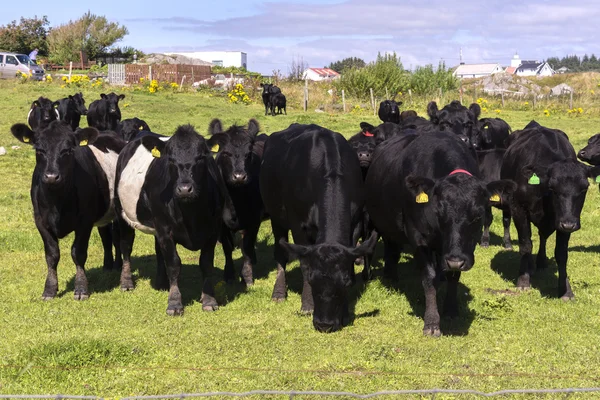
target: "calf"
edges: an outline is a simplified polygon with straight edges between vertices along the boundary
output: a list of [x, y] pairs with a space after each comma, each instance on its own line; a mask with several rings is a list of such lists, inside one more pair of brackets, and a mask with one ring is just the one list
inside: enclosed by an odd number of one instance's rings
[[87, 109], [85, 106], [85, 101], [81, 92], [74, 95], [70, 95], [66, 98], [61, 99], [52, 103], [58, 112], [58, 119], [65, 122], [70, 125], [74, 132], [79, 126], [81, 116], [87, 114]]
[[138, 118], [131, 118], [119, 122], [116, 129], [116, 133], [122, 137], [127, 143], [139, 136], [140, 132], [147, 132], [152, 131], [145, 121]]
[[204, 280], [201, 299], [203, 310], [212, 311], [218, 308], [211, 279], [212, 278], [215, 246], [220, 234], [222, 221], [231, 224], [235, 217], [234, 209], [224, 207], [230, 203], [225, 185], [205, 140], [188, 125], [179, 127], [173, 136], [169, 139], [155, 135], [146, 135], [127, 144], [120, 155], [117, 163], [115, 206], [119, 219], [123, 257], [123, 267], [121, 277], [121, 289], [133, 290], [130, 258], [134, 235], [132, 227], [155, 236], [155, 246], [157, 258], [157, 285], [161, 288], [169, 288], [167, 315], [179, 315], [184, 312], [178, 282], [181, 266], [181, 261], [176, 248], [177, 243], [193, 251], [201, 250], [200, 263]]
[[501, 178], [514, 180], [518, 187], [510, 203], [510, 208], [518, 234], [521, 258], [517, 288], [530, 289], [530, 276], [534, 270], [531, 236], [531, 222], [538, 228], [540, 245], [536, 261], [537, 268], [542, 269], [547, 267], [546, 243], [549, 236], [556, 230], [555, 258], [558, 268], [558, 295], [564, 300], [569, 300], [574, 297], [567, 274], [568, 245], [571, 233], [580, 229], [580, 217], [589, 184], [588, 178], [600, 175], [600, 167], [590, 167], [578, 162], [573, 148], [563, 131], [529, 124], [534, 127], [520, 131], [507, 150], [502, 164]]
[[406, 135], [393, 138], [377, 150], [366, 180], [366, 208], [377, 230], [384, 239], [385, 251], [385, 274], [389, 277], [394, 277], [402, 244], [409, 243], [415, 250], [415, 260], [421, 269], [426, 306], [423, 331], [425, 335], [440, 336], [440, 318], [436, 301], [436, 279], [445, 274], [448, 285], [445, 303], [445, 313], [450, 316], [458, 315], [457, 287], [461, 272], [471, 269], [474, 264], [474, 250], [481, 236], [486, 206], [495, 198], [494, 194], [510, 191], [514, 184], [509, 181], [496, 181], [486, 184], [480, 179], [477, 162], [467, 147], [457, 138], [444, 132], [435, 132], [416, 135]]
[[282, 114], [282, 110], [287, 116], [286, 105], [286, 98], [284, 94], [280, 93], [276, 93], [271, 96], [270, 100], [271, 114], [274, 115], [278, 114]]
[[[124, 143], [112, 135], [100, 135], [95, 128], [86, 128], [73, 132], [67, 124], [61, 121], [54, 121], [48, 127], [38, 131], [31, 131], [25, 124], [14, 124], [11, 129], [13, 135], [22, 142], [32, 145], [36, 152], [36, 163], [32, 178], [31, 195], [36, 226], [43, 240], [48, 271], [44, 291], [42, 296], [45, 300], [55, 298], [58, 289], [57, 268], [60, 256], [58, 240], [75, 231], [71, 254], [76, 270], [74, 295], [76, 300], [82, 300], [89, 297], [85, 268], [89, 238], [94, 226], [98, 226], [104, 249], [104, 269], [113, 269], [112, 243], [110, 225], [114, 218], [113, 193], [117, 156]], [[120, 252], [117, 245], [117, 264], [120, 263]]]
[[[359, 247], [354, 247], [353, 230], [360, 220], [363, 207], [363, 185], [359, 163], [356, 154], [343, 136], [316, 125], [293, 124], [286, 130], [272, 134], [266, 142], [260, 176], [260, 189], [266, 209], [270, 215], [275, 242], [275, 258], [278, 270], [272, 297], [275, 301], [285, 300], [287, 294], [285, 268], [289, 259], [299, 258], [304, 282], [302, 294], [302, 312], [313, 313], [313, 324], [316, 330], [324, 332], [339, 330], [348, 318], [348, 288], [353, 283], [354, 270], [353, 263], [356, 258], [371, 252], [377, 240], [376, 233]], [[295, 244], [286, 242], [291, 229]]]
[[[243, 266], [241, 270], [241, 277], [247, 286], [251, 286], [253, 282], [253, 268], [257, 261], [255, 247], [257, 235], [264, 215], [264, 208], [259, 187], [259, 177], [263, 146], [267, 136], [263, 135], [257, 136], [259, 129], [259, 123], [252, 118], [249, 122], [247, 128], [234, 125], [224, 131], [220, 120], [216, 119], [210, 123], [209, 128], [210, 139], [209, 144], [216, 152], [216, 161], [235, 209], [239, 224], [239, 228], [243, 233], [243, 242], [242, 246]], [[224, 225], [221, 236], [221, 241], [226, 260], [224, 272], [226, 282], [233, 281], [235, 274], [232, 256], [233, 246], [233, 231]]]
[[497, 148], [506, 148], [511, 130], [510, 126], [503, 120], [499, 118], [482, 118], [478, 123], [478, 129], [471, 141], [473, 146], [477, 150], [487, 150]]
[[582, 161], [586, 162], [592, 165], [600, 165], [600, 134], [596, 134], [591, 137], [588, 141], [587, 146], [580, 150], [578, 154], [578, 158]]
[[54, 105], [52, 101], [44, 97], [39, 97], [38, 100], [33, 101], [28, 114], [27, 119], [29, 126], [35, 131], [40, 131], [48, 127], [52, 121], [59, 119], [58, 112], [54, 107]]
[[439, 130], [451, 132], [462, 137], [464, 142], [466, 140], [472, 142], [479, 133], [478, 119], [481, 111], [480, 106], [475, 103], [471, 104], [469, 108], [463, 106], [460, 102], [455, 100], [438, 111], [437, 103], [433, 101], [428, 104], [427, 111], [431, 122], [438, 127]]
[[393, 100], [386, 100], [381, 102], [378, 112], [379, 119], [383, 122], [389, 122], [397, 124], [400, 122], [400, 114], [399, 107], [403, 102], [397, 102]]
[[119, 100], [126, 98], [124, 94], [118, 95], [114, 93], [107, 94], [101, 94], [101, 99], [93, 101], [90, 105], [87, 116], [88, 125], [96, 128], [101, 131], [108, 130], [116, 131], [118, 124], [121, 119], [121, 113], [118, 104]]
[[280, 88], [272, 84], [262, 83], [260, 85], [263, 89], [262, 97], [265, 108], [265, 116], [268, 115], [269, 111], [274, 115], [273, 112], [274, 109], [271, 104], [271, 99], [272, 95], [276, 94], [281, 93]]

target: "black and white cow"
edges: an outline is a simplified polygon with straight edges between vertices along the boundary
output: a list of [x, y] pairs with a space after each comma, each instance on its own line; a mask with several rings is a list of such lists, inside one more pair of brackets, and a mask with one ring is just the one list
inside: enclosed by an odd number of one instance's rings
[[37, 100], [33, 101], [27, 117], [27, 121], [30, 127], [35, 131], [40, 131], [48, 127], [52, 121], [59, 119], [58, 111], [54, 108], [54, 104], [50, 99], [43, 97], [39, 97]]
[[80, 92], [54, 102], [54, 106], [58, 112], [58, 119], [65, 122], [70, 125], [74, 132], [79, 126], [81, 116], [87, 114], [87, 109], [85, 105], [85, 101], [81, 92]]
[[189, 124], [179, 127], [171, 138], [149, 134], [128, 143], [121, 153], [117, 164], [115, 206], [119, 221], [123, 259], [121, 290], [133, 290], [130, 258], [134, 237], [133, 228], [155, 236], [155, 246], [157, 258], [157, 283], [160, 288], [169, 289], [167, 315], [179, 315], [183, 313], [183, 306], [178, 284], [181, 262], [175, 245], [179, 244], [193, 251], [201, 250], [200, 263], [204, 280], [201, 299], [204, 310], [210, 311], [218, 309], [214, 294], [212, 279], [215, 246], [220, 235], [223, 221], [235, 229], [235, 213], [219, 170], [206, 142]]
[[[85, 273], [85, 266], [89, 239], [93, 227], [97, 226], [101, 236], [104, 249], [104, 269], [113, 269], [111, 223], [115, 216], [113, 204], [114, 182], [118, 154], [125, 144], [113, 135], [100, 135], [95, 128], [86, 128], [73, 132], [69, 125], [61, 121], [54, 121], [46, 128], [39, 131], [33, 131], [23, 124], [14, 124], [11, 129], [13, 135], [22, 142], [32, 145], [36, 153], [36, 163], [32, 178], [31, 195], [36, 226], [43, 240], [48, 271], [42, 299], [50, 299], [55, 297], [58, 289], [57, 268], [60, 256], [58, 240], [75, 231], [75, 236], [71, 252], [76, 271], [74, 296], [78, 301], [89, 297], [88, 284]], [[120, 266], [120, 251], [117, 246], [116, 267]]]
[[[275, 243], [274, 253], [278, 271], [272, 297], [275, 301], [285, 300], [287, 293], [285, 266], [290, 259], [299, 258], [304, 282], [302, 293], [302, 312], [313, 312], [313, 326], [319, 331], [326, 332], [338, 330], [348, 321], [348, 288], [353, 284], [355, 259], [373, 251], [377, 238], [375, 234], [357, 248], [353, 239], [353, 230], [361, 219], [364, 195], [363, 182], [357, 155], [343, 136], [316, 125], [292, 124], [288, 129], [272, 134], [266, 141], [260, 175], [260, 188], [265, 207], [270, 216]], [[288, 243], [288, 233], [291, 229], [295, 244]]]
[[117, 95], [114, 92], [107, 95], [104, 93], [100, 95], [101, 99], [93, 101], [90, 105], [88, 110], [87, 117], [88, 125], [96, 128], [101, 131], [109, 130], [116, 131], [118, 124], [121, 120], [121, 113], [118, 104], [119, 100], [126, 98], [124, 94]]

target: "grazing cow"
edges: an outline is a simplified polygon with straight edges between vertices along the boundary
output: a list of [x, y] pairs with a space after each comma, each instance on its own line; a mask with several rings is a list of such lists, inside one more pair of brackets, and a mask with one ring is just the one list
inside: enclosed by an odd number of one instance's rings
[[271, 102], [272, 95], [276, 94], [281, 93], [280, 88], [272, 84], [264, 83], [259, 84], [263, 89], [262, 97], [265, 108], [265, 117], [270, 111], [273, 116], [274, 108]]
[[518, 186], [509, 205], [518, 234], [521, 258], [517, 288], [530, 289], [530, 276], [534, 270], [531, 236], [531, 222], [539, 229], [540, 246], [536, 260], [536, 268], [543, 269], [547, 267], [546, 243], [549, 236], [556, 230], [555, 258], [558, 268], [558, 296], [567, 301], [574, 297], [567, 274], [568, 245], [571, 233], [580, 229], [580, 217], [589, 185], [588, 178], [594, 178], [600, 174], [600, 168], [587, 166], [577, 161], [576, 154], [565, 133], [559, 130], [552, 129], [529, 123], [532, 127], [516, 133], [504, 157], [501, 172], [502, 179], [512, 179]]
[[379, 119], [383, 122], [389, 122], [397, 124], [400, 122], [400, 115], [399, 106], [402, 105], [402, 101], [397, 102], [393, 100], [385, 100], [380, 103], [380, 106], [378, 112]]
[[101, 131], [108, 130], [116, 131], [118, 124], [121, 119], [121, 113], [118, 104], [119, 100], [126, 98], [124, 94], [118, 95], [114, 93], [107, 94], [101, 94], [101, 99], [93, 101], [90, 105], [88, 110], [87, 117], [88, 125], [96, 128]]
[[[257, 135], [259, 131], [259, 123], [252, 118], [249, 122], [247, 128], [234, 125], [224, 131], [220, 120], [214, 119], [209, 126], [210, 139], [209, 144], [217, 153], [215, 160], [223, 178], [233, 204], [243, 236], [242, 252], [243, 258], [243, 266], [241, 270], [241, 277], [247, 286], [251, 286], [253, 282], [253, 268], [257, 261], [255, 247], [257, 236], [264, 214], [264, 208], [259, 187], [259, 177], [263, 148], [267, 135]], [[233, 231], [224, 225], [221, 236], [221, 241], [226, 260], [224, 272], [226, 282], [231, 282], [235, 276], [232, 254], [233, 248]]]
[[497, 148], [506, 148], [511, 129], [509, 125], [503, 120], [499, 118], [481, 118], [479, 122], [478, 130], [471, 140], [473, 147], [477, 150], [487, 150]]
[[[292, 124], [288, 129], [272, 134], [266, 142], [260, 176], [260, 189], [266, 209], [270, 215], [275, 244], [274, 252], [278, 270], [272, 297], [275, 301], [285, 300], [287, 294], [285, 268], [289, 259], [299, 258], [304, 282], [302, 293], [302, 312], [313, 312], [313, 324], [316, 330], [323, 332], [339, 330], [348, 318], [348, 288], [352, 285], [354, 274], [353, 262], [358, 257], [372, 252], [377, 239], [375, 234], [357, 248], [352, 238], [354, 229], [361, 219], [364, 193], [360, 167], [356, 154], [343, 136], [316, 125]], [[291, 229], [295, 244], [286, 242]]]
[[87, 114], [87, 109], [85, 106], [85, 101], [81, 92], [53, 102], [53, 106], [58, 110], [58, 119], [65, 122], [70, 125], [74, 132], [79, 126], [81, 116]]
[[600, 165], [600, 134], [596, 134], [591, 137], [588, 142], [587, 146], [580, 150], [578, 154], [579, 159], [592, 165]]
[[40, 131], [48, 127], [52, 121], [59, 119], [58, 111], [55, 109], [52, 101], [43, 97], [39, 97], [38, 100], [33, 101], [28, 114], [27, 119], [29, 126], [35, 131]]
[[271, 114], [273, 115], [285, 113], [285, 115], [287, 115], [286, 106], [286, 98], [284, 94], [280, 93], [276, 93], [271, 96], [270, 100]]
[[210, 311], [217, 309], [212, 279], [215, 246], [220, 234], [222, 223], [234, 224], [235, 212], [231, 206], [223, 180], [204, 138], [199, 135], [190, 125], [180, 126], [170, 139], [149, 134], [128, 143], [119, 156], [117, 167], [115, 205], [120, 227], [123, 262], [121, 285], [122, 290], [133, 290], [130, 258], [134, 237], [133, 228], [155, 236], [155, 247], [157, 258], [157, 287], [169, 289], [167, 315], [179, 315], [183, 313], [181, 294], [177, 285], [182, 264], [175, 245], [179, 244], [193, 251], [201, 250], [200, 265], [204, 279], [201, 298], [203, 310]]
[[423, 331], [425, 335], [440, 336], [440, 320], [436, 299], [435, 279], [445, 275], [448, 285], [444, 312], [451, 317], [457, 315], [457, 285], [462, 271], [470, 270], [474, 264], [474, 250], [481, 236], [486, 205], [495, 198], [495, 194], [509, 191], [515, 185], [509, 181], [497, 181], [486, 184], [480, 179], [477, 162], [467, 147], [457, 138], [444, 132], [434, 132], [392, 138], [377, 150], [366, 180], [366, 208], [377, 230], [384, 240], [385, 250], [385, 276], [394, 277], [402, 245], [409, 242], [415, 250], [415, 259], [422, 272], [422, 282], [425, 293], [426, 306]]
[[439, 110], [435, 101], [428, 103], [427, 111], [431, 122], [437, 126], [439, 130], [452, 132], [462, 137], [464, 141], [472, 141], [478, 134], [479, 129], [478, 120], [481, 110], [480, 106], [475, 103], [471, 104], [469, 108], [462, 105], [459, 101], [455, 100], [450, 103]]
[[127, 143], [139, 136], [140, 132], [147, 132], [152, 131], [145, 121], [138, 118], [131, 118], [119, 122], [116, 129], [116, 133], [122, 137]]
[[[115, 216], [113, 205], [113, 191], [117, 157], [124, 143], [112, 135], [100, 135], [95, 128], [86, 128], [73, 132], [69, 125], [61, 121], [54, 121], [46, 128], [40, 131], [31, 131], [25, 124], [14, 124], [11, 129], [13, 135], [22, 142], [32, 145], [36, 152], [36, 163], [32, 178], [31, 195], [36, 226], [43, 240], [48, 271], [44, 291], [42, 297], [47, 300], [55, 297], [58, 289], [57, 268], [60, 256], [58, 240], [75, 231], [71, 253], [76, 270], [74, 296], [77, 301], [89, 298], [85, 267], [89, 238], [94, 226], [98, 226], [104, 249], [104, 269], [113, 269], [112, 241], [110, 225]], [[117, 259], [116, 266], [120, 266], [120, 251], [117, 245]]]

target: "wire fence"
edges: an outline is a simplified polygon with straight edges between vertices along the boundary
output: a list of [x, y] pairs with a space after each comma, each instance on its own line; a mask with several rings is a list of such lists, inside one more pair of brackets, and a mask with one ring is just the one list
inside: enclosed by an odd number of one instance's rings
[[[433, 399], [439, 394], [460, 395], [467, 395], [483, 397], [496, 397], [510, 395], [564, 395], [569, 396], [576, 393], [600, 393], [600, 388], [566, 388], [562, 389], [509, 389], [492, 392], [485, 392], [474, 390], [439, 389], [400, 390], [382, 391], [366, 394], [360, 394], [349, 392], [303, 391], [258, 390], [243, 392], [226, 392], [186, 393], [166, 395], [138, 396], [121, 397], [119, 400], [183, 399], [205, 397], [238, 397], [261, 396], [265, 395], [286, 397], [291, 400], [297, 396], [344, 397], [361, 399], [378, 398], [388, 396], [405, 396], [412, 395], [429, 396]], [[104, 397], [90, 396], [58, 395], [0, 395], [0, 399], [77, 399], [104, 400]]]

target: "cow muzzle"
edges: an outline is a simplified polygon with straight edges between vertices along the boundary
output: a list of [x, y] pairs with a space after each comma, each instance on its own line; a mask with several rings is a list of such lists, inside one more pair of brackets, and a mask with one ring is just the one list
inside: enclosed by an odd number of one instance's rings
[[571, 233], [576, 231], [580, 229], [580, 225], [579, 221], [560, 221], [558, 225], [558, 229], [563, 232], [567, 233]]
[[458, 257], [447, 257], [445, 260], [447, 266], [449, 270], [454, 271], [461, 271], [465, 269], [466, 261]]
[[187, 183], [183, 183], [176, 186], [175, 193], [176, 197], [177, 197], [181, 199], [189, 199], [196, 195], [192, 184]]
[[61, 177], [59, 173], [45, 173], [42, 178], [43, 183], [50, 185], [55, 185], [60, 183], [61, 181]]
[[235, 184], [243, 184], [247, 183], [248, 179], [248, 175], [244, 172], [234, 172], [236, 173], [232, 173], [231, 180], [232, 183]]

